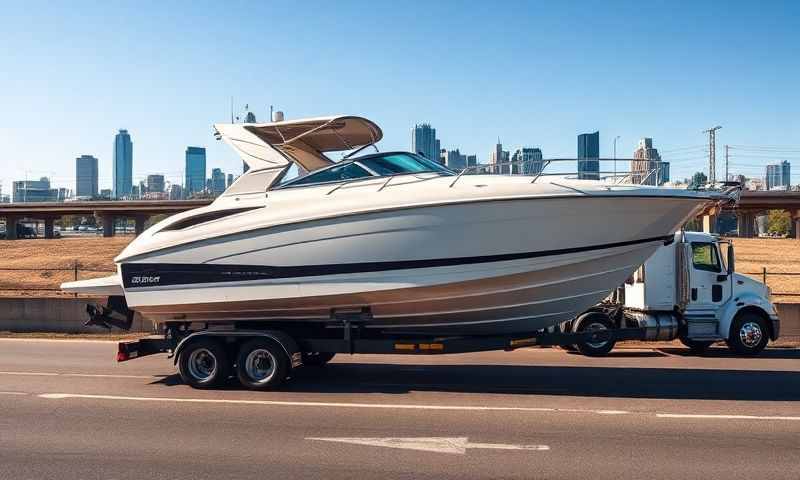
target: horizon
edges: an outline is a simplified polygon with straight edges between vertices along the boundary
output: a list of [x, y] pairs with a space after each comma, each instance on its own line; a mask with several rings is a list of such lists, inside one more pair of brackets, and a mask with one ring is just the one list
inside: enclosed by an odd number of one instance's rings
[[[411, 129], [417, 123], [431, 123], [444, 148], [476, 155], [483, 164], [499, 136], [508, 151], [524, 146], [541, 148], [545, 158], [575, 157], [577, 134], [600, 131], [600, 156], [612, 157], [612, 139], [618, 135], [617, 157], [630, 158], [640, 138], [648, 137], [670, 165], [672, 181], [708, 171], [706, 128], [723, 125], [717, 136], [717, 172], [724, 168], [724, 145], [751, 146], [732, 151], [730, 172], [762, 179], [766, 165], [800, 159], [797, 80], [800, 69], [791, 59], [800, 46], [794, 26], [800, 4], [779, 1], [765, 5], [714, 2], [707, 5], [639, 4], [626, 1], [595, 7], [582, 1], [566, 5], [510, 3], [464, 7], [452, 1], [427, 5], [424, 17], [413, 4], [398, 7], [351, 2], [317, 5], [305, 11], [286, 5], [236, 5], [218, 12], [213, 4], [57, 5], [44, 9], [15, 3], [5, 7], [0, 37], [9, 48], [0, 57], [7, 75], [0, 79], [0, 103], [4, 105], [0, 134], [3, 194], [10, 194], [12, 181], [48, 176], [55, 187], [75, 188], [75, 158], [85, 154], [98, 158], [100, 188], [110, 188], [113, 141], [118, 129], [128, 129], [133, 143], [133, 184], [150, 174], [162, 174], [170, 181], [182, 182], [186, 146], [207, 148], [207, 176], [213, 167], [239, 176], [242, 162], [231, 149], [213, 139], [211, 123], [230, 121], [232, 96], [235, 115], [242, 116], [246, 103], [262, 122], [272, 104], [292, 119], [341, 113], [367, 116], [384, 129], [380, 150], [410, 150]], [[800, 183], [799, 173], [793, 173], [792, 184]]]

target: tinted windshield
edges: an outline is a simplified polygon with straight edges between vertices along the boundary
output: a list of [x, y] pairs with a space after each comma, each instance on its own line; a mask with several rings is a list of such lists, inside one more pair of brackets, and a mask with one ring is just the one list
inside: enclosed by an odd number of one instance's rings
[[388, 153], [365, 156], [328, 167], [308, 174], [299, 178], [284, 180], [279, 186], [289, 187], [338, 182], [361, 178], [432, 172], [449, 175], [455, 174], [440, 164], [418, 155], [400, 152], [401, 153]]
[[430, 160], [422, 156], [406, 153], [389, 153], [378, 155], [372, 155], [356, 159], [356, 161], [362, 164], [371, 170], [382, 176], [409, 173], [434, 172], [453, 173], [438, 163]]

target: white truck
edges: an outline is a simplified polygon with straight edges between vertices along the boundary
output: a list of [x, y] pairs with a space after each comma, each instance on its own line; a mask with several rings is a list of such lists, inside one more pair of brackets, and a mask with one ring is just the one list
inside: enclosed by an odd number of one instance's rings
[[[632, 276], [605, 301], [562, 326], [564, 333], [599, 330], [646, 329], [645, 340], [658, 341], [678, 339], [693, 351], [699, 353], [718, 341], [725, 341], [730, 349], [740, 355], [755, 355], [764, 349], [770, 339], [775, 340], [779, 337], [779, 319], [775, 308], [771, 302], [769, 288], [762, 283], [735, 272], [734, 250], [732, 243], [710, 234], [698, 232], [680, 232], [675, 234], [675, 241], [658, 249]], [[566, 348], [575, 348], [585, 355], [600, 356], [607, 354], [616, 344], [612, 338], [604, 341], [579, 343]]]

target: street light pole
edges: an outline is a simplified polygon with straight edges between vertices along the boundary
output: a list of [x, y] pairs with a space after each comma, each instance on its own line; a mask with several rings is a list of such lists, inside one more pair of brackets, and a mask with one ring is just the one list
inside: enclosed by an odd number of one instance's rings
[[616, 153], [616, 145], [617, 141], [620, 137], [618, 134], [613, 140], [613, 157], [614, 179], [614, 183], [618, 182], [617, 181], [617, 174]]

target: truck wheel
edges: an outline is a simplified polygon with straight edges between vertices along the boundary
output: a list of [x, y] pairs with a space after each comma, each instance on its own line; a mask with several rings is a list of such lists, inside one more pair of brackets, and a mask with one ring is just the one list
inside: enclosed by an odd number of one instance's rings
[[[615, 325], [607, 315], [597, 312], [589, 312], [578, 318], [578, 332], [615, 329]], [[610, 341], [592, 342], [581, 342], [574, 345], [582, 355], [598, 357], [607, 355], [615, 346], [615, 341], [609, 340]]]
[[321, 367], [327, 364], [335, 355], [335, 353], [307, 352], [303, 352], [302, 355], [302, 362], [304, 366], [315, 367]]
[[715, 341], [699, 341], [687, 339], [681, 336], [679, 339], [683, 345], [689, 348], [691, 354], [699, 355], [705, 352]]
[[248, 389], [257, 390], [263, 390], [273, 388], [281, 384], [288, 376], [290, 369], [290, 361], [284, 349], [275, 341], [265, 338], [255, 338], [243, 344], [239, 351], [237, 362], [237, 376], [241, 384]]
[[737, 354], [742, 355], [751, 356], [760, 353], [766, 346], [769, 340], [767, 327], [766, 323], [762, 317], [756, 314], [750, 313], [743, 313], [736, 318], [732, 324], [727, 343], [728, 347]]
[[183, 382], [195, 388], [211, 388], [219, 385], [226, 380], [229, 374], [230, 364], [224, 348], [217, 342], [209, 338], [200, 338], [192, 341], [182, 349], [178, 359], [178, 369]]

